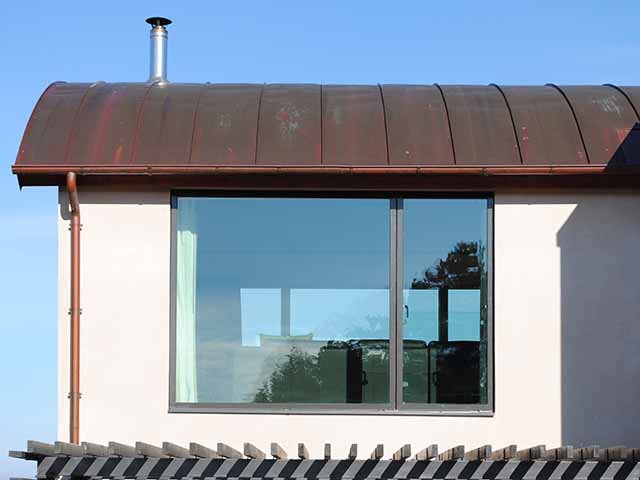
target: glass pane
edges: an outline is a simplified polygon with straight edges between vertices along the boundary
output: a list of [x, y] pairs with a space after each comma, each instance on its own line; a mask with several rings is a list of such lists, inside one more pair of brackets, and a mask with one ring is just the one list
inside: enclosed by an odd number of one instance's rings
[[412, 199], [404, 201], [403, 216], [403, 290], [404, 312], [402, 323], [403, 339], [403, 402], [408, 403], [464, 404], [488, 404], [487, 287], [487, 199]]
[[478, 320], [480, 317], [480, 289], [470, 289], [460, 290], [450, 289], [448, 293], [448, 336], [450, 341], [480, 341], [480, 323]]
[[390, 261], [390, 213], [388, 199], [193, 198], [180, 197], [177, 204], [176, 261], [176, 401], [194, 403], [389, 403]]

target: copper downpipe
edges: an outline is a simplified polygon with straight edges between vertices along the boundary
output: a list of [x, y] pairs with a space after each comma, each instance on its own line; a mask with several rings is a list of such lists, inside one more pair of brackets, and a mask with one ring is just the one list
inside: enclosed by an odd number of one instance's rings
[[77, 191], [76, 176], [75, 172], [68, 172], [66, 178], [71, 214], [71, 258], [70, 273], [71, 277], [70, 284], [70, 389], [69, 393], [70, 405], [70, 443], [79, 444], [79, 403], [81, 395], [79, 387], [80, 383], [79, 369], [80, 363], [80, 238], [81, 225], [80, 220], [80, 208]]

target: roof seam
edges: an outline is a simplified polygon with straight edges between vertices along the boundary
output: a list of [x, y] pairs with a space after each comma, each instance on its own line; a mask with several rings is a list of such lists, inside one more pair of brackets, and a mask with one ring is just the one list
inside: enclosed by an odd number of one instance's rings
[[188, 164], [191, 164], [192, 155], [194, 142], [195, 138], [196, 124], [198, 117], [200, 102], [204, 92], [209, 86], [209, 82], [205, 82], [200, 90], [196, 101], [193, 118], [192, 126], [191, 139], [189, 147]]
[[389, 141], [388, 136], [387, 117], [386, 113], [386, 109], [382, 87], [379, 83], [378, 88], [379, 90], [382, 107], [383, 118], [385, 137], [386, 156], [387, 164], [390, 165]]
[[76, 122], [77, 122], [80, 111], [81, 111], [87, 97], [92, 88], [106, 84], [102, 81], [97, 81], [88, 86], [83, 95], [75, 112], [71, 125], [70, 131], [67, 138], [65, 145], [64, 162], [68, 163], [69, 154], [71, 147], [71, 143], [74, 136], [77, 130]]
[[255, 145], [254, 160], [254, 164], [257, 165], [259, 140], [260, 119], [261, 113], [261, 107], [263, 95], [266, 83], [263, 83], [260, 90], [258, 101], [256, 120], [256, 128]]
[[628, 95], [627, 94], [622, 88], [617, 86], [613, 84], [604, 84], [603, 86], [609, 87], [615, 90], [619, 93], [624, 96], [627, 101], [636, 115], [636, 119], [640, 122], [640, 115], [638, 111]]
[[453, 160], [454, 165], [457, 165], [457, 160], [452, 128], [451, 123], [449, 111], [446, 99], [443, 90], [439, 84], [435, 83], [433, 84], [439, 91], [442, 98], [445, 110], [449, 132], [449, 137], [451, 145]]
[[513, 131], [520, 160], [520, 164], [524, 166], [524, 159], [522, 154], [522, 150], [518, 133], [515, 123], [511, 107], [506, 97], [506, 95], [500, 86], [494, 83], [489, 84], [494, 87], [498, 90], [502, 97], [504, 101], [508, 111], [510, 120], [512, 125]]
[[150, 92], [155, 83], [151, 83], [145, 91], [142, 101], [140, 105], [136, 114], [136, 129], [132, 140], [131, 151], [129, 159], [129, 163], [133, 165], [137, 152], [137, 146], [138, 140], [142, 119], [144, 107]]
[[557, 90], [562, 96], [565, 100], [570, 109], [574, 119], [583, 147], [586, 159], [588, 164], [591, 164], [591, 162], [585, 140], [578, 120], [577, 115], [572, 105], [564, 91], [558, 86], [550, 83], [545, 86], [551, 87]]

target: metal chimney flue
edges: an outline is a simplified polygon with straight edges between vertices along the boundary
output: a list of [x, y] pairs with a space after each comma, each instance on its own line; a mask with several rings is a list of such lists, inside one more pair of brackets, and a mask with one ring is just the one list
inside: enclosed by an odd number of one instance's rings
[[164, 83], [168, 82], [167, 77], [168, 33], [165, 27], [173, 22], [167, 18], [159, 17], [151, 17], [146, 19], [146, 22], [151, 25], [150, 38], [150, 73], [148, 83]]

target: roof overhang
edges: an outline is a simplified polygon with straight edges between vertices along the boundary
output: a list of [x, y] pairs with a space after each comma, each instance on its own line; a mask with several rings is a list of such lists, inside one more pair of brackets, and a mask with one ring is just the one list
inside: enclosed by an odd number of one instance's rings
[[313, 168], [289, 167], [262, 167], [253, 168], [231, 167], [188, 167], [154, 166], [123, 169], [106, 166], [84, 167], [80, 166], [22, 167], [13, 165], [12, 170], [18, 177], [20, 186], [38, 186], [65, 185], [65, 172], [76, 171], [84, 185], [144, 185], [174, 188], [195, 188], [267, 190], [344, 190], [407, 191], [428, 189], [433, 190], [482, 190], [505, 187], [524, 188], [530, 187], [623, 188], [640, 188], [640, 167], [610, 168], [597, 166], [579, 167], [539, 167], [517, 168], [493, 167], [407, 168], [361, 168], [339, 167]]

